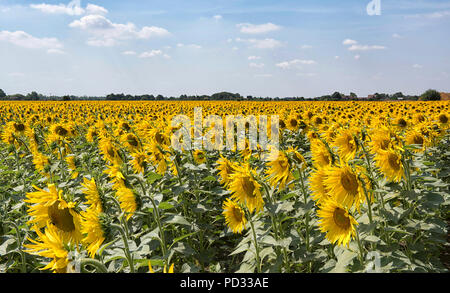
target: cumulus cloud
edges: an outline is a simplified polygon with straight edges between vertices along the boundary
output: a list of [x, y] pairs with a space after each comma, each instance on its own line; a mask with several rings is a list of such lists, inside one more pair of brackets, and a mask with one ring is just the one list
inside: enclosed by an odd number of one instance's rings
[[307, 49], [309, 49], [314, 48], [310, 45], [302, 45], [300, 48], [304, 50]]
[[248, 60], [258, 60], [262, 58], [259, 56], [250, 56], [249, 55]]
[[277, 40], [269, 38], [263, 39], [244, 39], [238, 38], [237, 37], [236, 42], [243, 42], [249, 44], [250, 48], [263, 49], [272, 49], [277, 48], [282, 46], [281, 42]]
[[134, 55], [138, 54], [134, 51], [125, 51], [121, 53], [124, 55]]
[[317, 63], [313, 60], [307, 60], [293, 59], [295, 60], [281, 62], [275, 65], [278, 67], [284, 69], [289, 69], [297, 65], [310, 65], [315, 64]]
[[395, 33], [391, 36], [394, 38], [400, 39], [404, 37], [396, 33]]
[[144, 52], [139, 55], [139, 58], [150, 58], [161, 55], [164, 53], [160, 50], [152, 50], [150, 51]]
[[423, 66], [418, 64], [414, 64], [413, 67], [415, 69], [422, 69], [423, 67]]
[[60, 4], [56, 5], [43, 3], [41, 4], [31, 4], [30, 7], [32, 8], [48, 14], [65, 14], [75, 16], [86, 14], [107, 14], [108, 10], [106, 8], [93, 4], [88, 3], [85, 9], [81, 7], [81, 0], [75, 0], [67, 4]]
[[351, 46], [347, 49], [350, 51], [361, 51], [378, 50], [383, 50], [387, 48], [385, 46], [373, 45], [360, 45], [356, 44]]
[[122, 24], [114, 23], [102, 15], [89, 15], [83, 17], [79, 20], [74, 21], [68, 26], [86, 31], [93, 36], [87, 42], [88, 45], [95, 46], [115, 46], [120, 40], [137, 39], [148, 39], [154, 37], [161, 37], [171, 35], [166, 29], [153, 26], [149, 27], [147, 26], [139, 29], [132, 23]]
[[272, 74], [255, 74], [254, 77], [265, 78], [269, 78], [273, 76]]
[[195, 44], [188, 44], [178, 43], [177, 46], [178, 47], [180, 48], [185, 47], [193, 49], [201, 49], [202, 47], [202, 46]]
[[218, 21], [224, 18], [223, 17], [222, 15], [214, 15], [213, 18], [214, 20]]
[[357, 41], [351, 39], [347, 39], [343, 41], [343, 45], [354, 45], [358, 43]]
[[45, 49], [49, 53], [63, 53], [62, 49], [64, 45], [56, 38], [38, 38], [31, 35], [23, 31], [17, 31], [13, 32], [9, 31], [0, 31], [0, 41], [5, 41], [20, 47], [31, 49]]
[[281, 29], [281, 26], [276, 25], [272, 23], [269, 23], [257, 25], [248, 23], [242, 23], [236, 25], [240, 30], [241, 33], [250, 34], [262, 34], [279, 30]]
[[355, 60], [359, 60], [361, 56], [359, 55], [355, 55], [354, 58]]

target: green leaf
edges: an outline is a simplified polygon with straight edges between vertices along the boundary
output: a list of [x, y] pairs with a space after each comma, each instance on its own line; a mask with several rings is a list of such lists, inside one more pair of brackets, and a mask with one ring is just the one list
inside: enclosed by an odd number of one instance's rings
[[165, 223], [170, 224], [176, 224], [185, 225], [190, 227], [193, 225], [187, 221], [183, 216], [177, 215], [171, 215], [169, 216], [163, 220]]
[[174, 208], [174, 205], [170, 204], [172, 203], [166, 202], [161, 202], [158, 207], [159, 209], [166, 210]]

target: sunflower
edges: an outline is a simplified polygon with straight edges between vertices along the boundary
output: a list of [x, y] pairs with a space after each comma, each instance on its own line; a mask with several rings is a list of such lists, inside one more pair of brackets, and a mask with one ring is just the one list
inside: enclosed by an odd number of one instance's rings
[[79, 163], [79, 161], [74, 155], [70, 155], [66, 157], [66, 162], [68, 166], [69, 169], [71, 170], [72, 174], [71, 178], [74, 179], [75, 179], [78, 177], [79, 173], [77, 170], [78, 167], [77, 166]]
[[351, 129], [344, 129], [337, 135], [335, 140], [334, 142], [334, 146], [338, 148], [338, 153], [341, 159], [345, 161], [353, 160], [355, 156], [358, 149], [358, 144], [354, 136], [357, 133]]
[[48, 177], [50, 177], [50, 173], [49, 175], [48, 172], [50, 169], [50, 161], [48, 158], [48, 157], [36, 150], [35, 150], [32, 152], [33, 156], [33, 163], [35, 167], [35, 169], [45, 176]]
[[420, 132], [415, 129], [410, 129], [405, 135], [405, 139], [406, 145], [416, 145], [421, 147], [413, 150], [416, 152], [421, 152], [425, 150], [429, 143], [427, 138]]
[[330, 195], [339, 203], [347, 208], [351, 208], [354, 204], [358, 209], [360, 204], [363, 200], [365, 198], [364, 191], [362, 186], [362, 182], [358, 179], [358, 175], [349, 165], [341, 163], [341, 166], [333, 166], [326, 169], [326, 178], [324, 181], [325, 185], [325, 189], [328, 190]]
[[308, 165], [304, 157], [298, 152], [297, 147], [289, 147], [287, 151], [286, 150], [286, 154], [290, 155], [293, 160], [296, 164], [300, 165], [303, 171], [304, 170], [306, 169]]
[[311, 173], [309, 180], [310, 180], [309, 184], [310, 190], [311, 190], [313, 199], [317, 202], [318, 205], [320, 205], [326, 200], [330, 198], [325, 182], [324, 184], [327, 174], [325, 168], [319, 168], [317, 169]]
[[122, 160], [117, 150], [112, 141], [112, 140], [104, 137], [100, 139], [99, 146], [101, 154], [103, 154], [104, 158], [108, 161], [113, 164], [117, 164], [122, 162]]
[[98, 250], [103, 243], [105, 239], [105, 230], [104, 225], [102, 219], [102, 213], [97, 209], [92, 206], [85, 211], [87, 212], [82, 212], [81, 231], [85, 236], [82, 240], [82, 242], [87, 248], [90, 257], [94, 258]]
[[244, 229], [247, 222], [244, 211], [239, 205], [237, 202], [229, 198], [227, 198], [222, 207], [224, 211], [221, 213], [225, 216], [225, 220], [228, 226], [232, 231], [234, 233], [241, 234]]
[[38, 240], [28, 239], [32, 244], [24, 244], [25, 249], [24, 251], [31, 254], [40, 256], [52, 259], [46, 266], [39, 270], [51, 270], [55, 273], [63, 273], [67, 272], [67, 267], [69, 263], [69, 258], [68, 260], [69, 252], [67, 242], [64, 241], [64, 238], [60, 230], [55, 227], [57, 226], [48, 225], [43, 233], [38, 229], [35, 230], [38, 236]]
[[147, 166], [148, 156], [146, 152], [142, 149], [139, 149], [134, 152], [130, 154], [133, 158], [130, 162], [131, 165], [135, 173], [144, 173], [145, 169]]
[[121, 209], [125, 212], [126, 216], [126, 219], [129, 220], [137, 209], [138, 208], [136, 195], [134, 191], [126, 187], [121, 187], [116, 191], [116, 195], [119, 200]]
[[89, 143], [93, 143], [99, 136], [99, 132], [97, 128], [95, 126], [91, 126], [88, 130], [87, 134], [86, 135], [86, 139]]
[[[170, 270], [167, 270], [167, 266], [165, 265], [163, 269], [163, 273], [165, 274], [169, 273], [167, 274], [173, 274], [174, 272], [174, 264], [172, 264], [169, 269]], [[152, 267], [151, 262], [150, 260], [148, 264], [149, 266], [149, 272], [151, 273], [155, 273]]]
[[135, 151], [141, 148], [141, 144], [137, 136], [132, 133], [127, 133], [123, 135], [122, 134], [121, 140], [130, 151]]
[[206, 155], [205, 151], [201, 150], [195, 150], [193, 153], [193, 157], [196, 164], [201, 164], [206, 163]]
[[86, 198], [86, 204], [88, 204], [89, 205], [91, 209], [101, 212], [103, 211], [103, 202], [99, 194], [97, 186], [95, 181], [93, 178], [90, 180], [84, 177], [83, 179], [83, 183], [80, 184], [85, 188], [81, 191], [85, 194]]
[[393, 131], [385, 127], [382, 127], [375, 129], [372, 131], [370, 136], [371, 140], [369, 143], [371, 153], [374, 154], [378, 153], [380, 150], [384, 151], [397, 145], [400, 140], [396, 133]]
[[80, 226], [80, 216], [75, 209], [75, 202], [67, 202], [63, 198], [62, 190], [57, 190], [55, 184], [48, 184], [48, 191], [39, 188], [35, 186], [33, 187], [38, 191], [26, 194], [27, 198], [24, 201], [31, 204], [27, 212], [33, 218], [27, 223], [35, 225], [38, 229], [43, 227], [50, 223], [60, 230], [65, 241], [69, 242], [79, 243], [81, 239]]
[[352, 238], [355, 237], [356, 233], [355, 225], [359, 225], [356, 221], [346, 208], [334, 200], [333, 199], [329, 199], [321, 206], [317, 213], [318, 217], [320, 218], [319, 223], [320, 231], [326, 233], [326, 238], [333, 244], [337, 242], [337, 245], [347, 246]]
[[122, 165], [116, 164], [112, 165], [108, 165], [107, 169], [102, 172], [108, 175], [110, 179], [113, 184], [113, 189], [117, 190], [118, 189], [125, 186], [125, 178], [122, 172]]
[[156, 169], [156, 172], [161, 175], [164, 175], [167, 169], [168, 165], [167, 163], [168, 157], [165, 153], [157, 144], [152, 143], [147, 145], [146, 144], [145, 150], [146, 148], [146, 152], [150, 154], [149, 159], [149, 160]]
[[374, 159], [377, 167], [380, 171], [388, 180], [396, 182], [400, 182], [404, 174], [404, 170], [402, 162], [402, 156], [398, 151], [391, 149], [387, 150], [378, 152]]
[[251, 169], [248, 163], [247, 163], [242, 166], [236, 166], [235, 171], [231, 176], [231, 182], [228, 187], [229, 191], [233, 192], [232, 198], [237, 200], [241, 204], [245, 205], [249, 210], [251, 212], [256, 211], [257, 212], [262, 211], [264, 203], [261, 192], [261, 186], [255, 179], [256, 171]]
[[279, 183], [279, 189], [281, 190], [285, 188], [287, 182], [291, 182], [294, 178], [291, 172], [291, 165], [288, 158], [284, 152], [280, 152], [277, 154], [269, 157], [269, 162], [266, 164], [269, 169], [266, 171], [267, 177], [265, 178], [269, 179], [270, 186], [276, 187]]
[[333, 159], [332, 155], [327, 147], [322, 141], [318, 140], [315, 141], [315, 142], [311, 144], [311, 146], [312, 160], [315, 167], [320, 168], [321, 168], [332, 165]]
[[238, 164], [230, 161], [221, 155], [221, 158], [217, 161], [218, 167], [217, 165], [217, 170], [219, 170], [220, 182], [222, 185], [227, 186], [231, 182], [231, 178], [230, 178], [234, 171], [235, 167]]

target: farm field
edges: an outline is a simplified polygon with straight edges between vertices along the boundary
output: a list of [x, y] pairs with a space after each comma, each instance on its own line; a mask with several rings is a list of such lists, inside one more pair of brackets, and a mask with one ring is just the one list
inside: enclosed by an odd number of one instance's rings
[[[0, 272], [29, 273], [63, 273], [67, 272], [184, 273], [210, 272], [229, 273], [415, 272], [449, 272], [448, 236], [450, 169], [450, 103], [446, 101], [424, 102], [176, 102], [0, 102]], [[260, 144], [253, 145], [250, 138], [240, 139], [239, 131], [230, 135], [242, 147], [206, 150], [202, 145], [213, 125], [207, 119], [199, 120], [195, 109], [200, 109], [203, 118], [214, 114], [225, 130], [228, 116], [265, 117], [271, 122], [264, 135], [278, 138], [277, 156], [268, 155]], [[192, 127], [182, 132], [191, 134], [194, 147], [177, 149], [172, 138], [183, 129], [172, 121], [181, 114], [189, 118]], [[223, 142], [230, 136], [213, 136], [213, 143]], [[259, 136], [266, 130], [257, 118]], [[245, 120], [244, 129], [251, 129], [251, 120]]]

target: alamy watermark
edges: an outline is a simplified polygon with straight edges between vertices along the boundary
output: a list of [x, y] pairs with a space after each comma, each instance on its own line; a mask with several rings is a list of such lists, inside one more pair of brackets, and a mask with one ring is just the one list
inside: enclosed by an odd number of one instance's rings
[[381, 15], [381, 0], [372, 0], [367, 6], [366, 8], [367, 12], [368, 15], [372, 16], [377, 15], [377, 16]]
[[365, 268], [365, 272], [368, 273], [381, 273], [381, 267], [380, 254], [377, 252], [372, 251], [367, 254], [366, 259], [368, 262]]
[[[240, 115], [226, 115], [224, 124], [223, 117], [216, 115], [210, 115], [204, 118], [201, 106], [194, 109], [194, 125], [192, 126], [190, 117], [183, 115], [174, 116], [171, 122], [171, 126], [177, 129], [172, 136], [171, 142], [172, 148], [178, 151], [189, 150], [223, 151], [225, 149], [229, 151], [237, 151], [249, 150], [262, 152], [261, 157], [262, 160], [272, 160], [278, 156], [279, 146], [279, 115], [270, 115], [270, 127], [267, 115], [262, 115], [257, 117], [253, 115], [246, 116]], [[226, 130], [226, 135], [224, 135], [224, 125]]]

